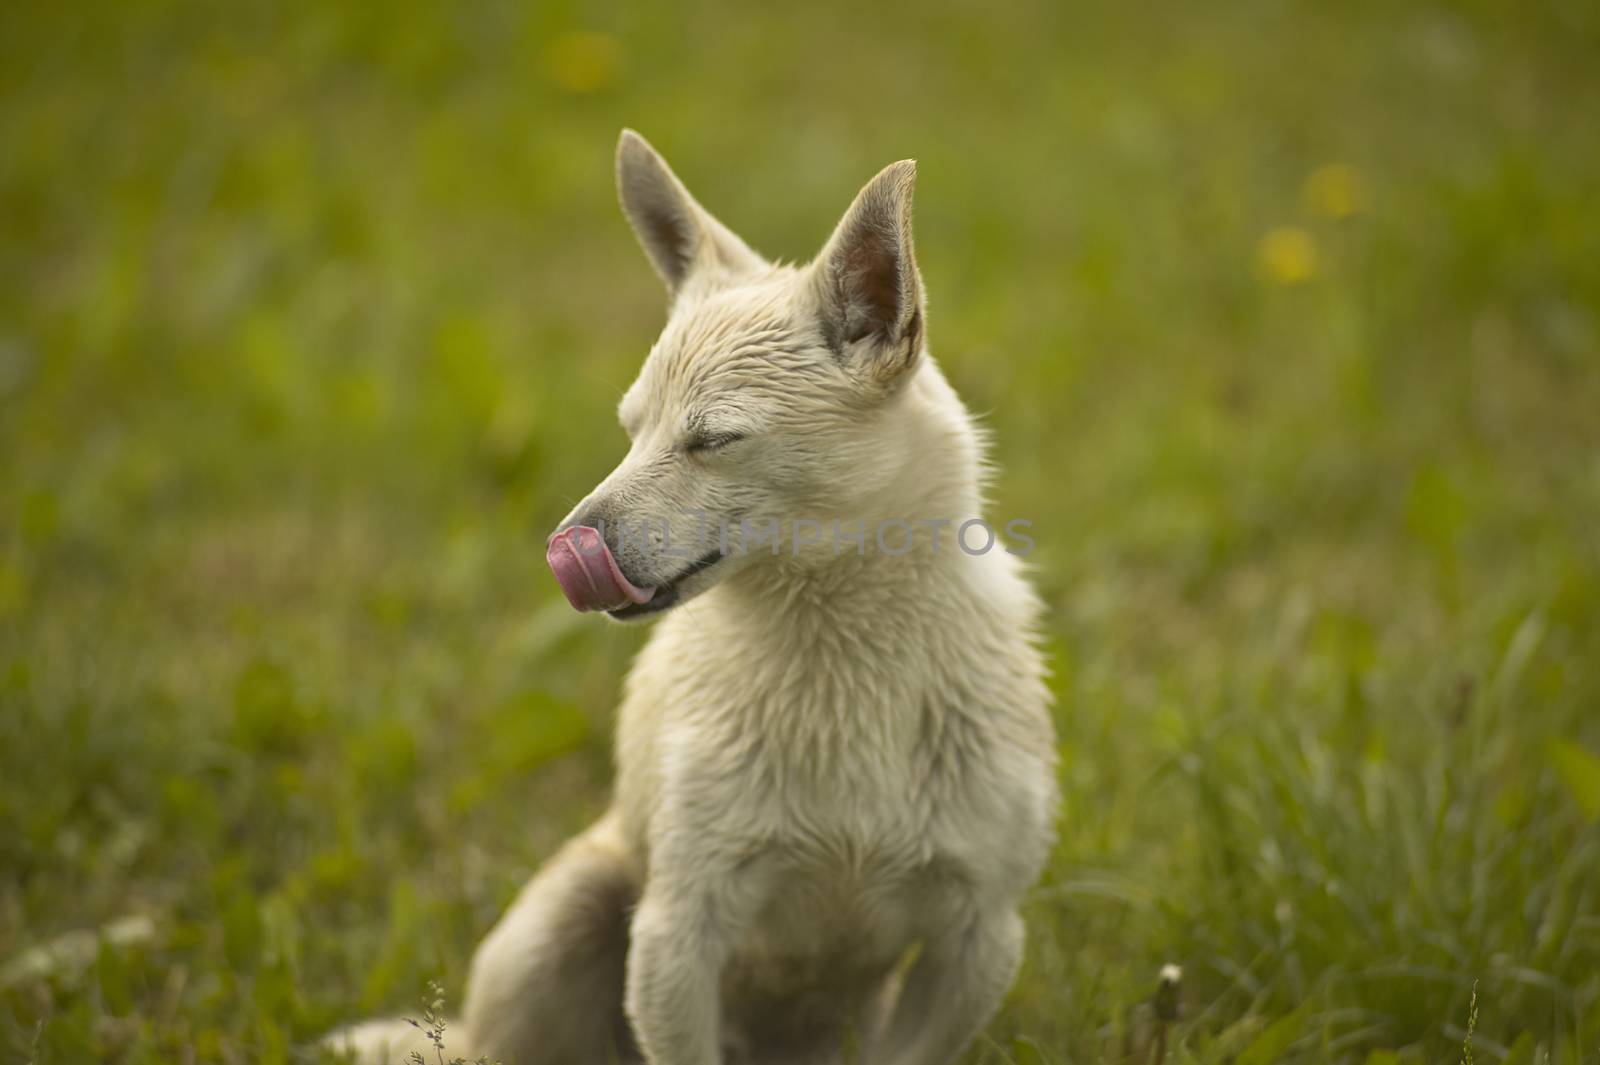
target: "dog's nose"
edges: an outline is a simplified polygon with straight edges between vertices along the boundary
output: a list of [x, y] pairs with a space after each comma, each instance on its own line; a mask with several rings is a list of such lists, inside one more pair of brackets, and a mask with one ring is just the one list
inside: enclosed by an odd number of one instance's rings
[[582, 527], [599, 532], [603, 540], [606, 530], [613, 528], [613, 522], [606, 506], [602, 505], [586, 505], [574, 511], [558, 525], [556, 529], [547, 538], [547, 544], [557, 537], [573, 529]]

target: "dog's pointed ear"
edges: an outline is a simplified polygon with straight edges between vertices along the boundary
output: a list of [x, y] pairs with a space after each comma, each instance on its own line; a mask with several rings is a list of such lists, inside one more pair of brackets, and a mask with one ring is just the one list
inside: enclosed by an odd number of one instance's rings
[[912, 232], [912, 203], [916, 172], [916, 162], [907, 160], [889, 165], [863, 188], [810, 269], [825, 333], [835, 350], [882, 381], [893, 380], [916, 364], [923, 342], [922, 286], [915, 261]]
[[657, 151], [639, 133], [624, 128], [619, 139], [616, 160], [616, 175], [620, 204], [652, 264], [674, 298], [692, 277], [714, 273], [730, 276], [757, 270], [766, 265], [759, 255], [697, 203]]

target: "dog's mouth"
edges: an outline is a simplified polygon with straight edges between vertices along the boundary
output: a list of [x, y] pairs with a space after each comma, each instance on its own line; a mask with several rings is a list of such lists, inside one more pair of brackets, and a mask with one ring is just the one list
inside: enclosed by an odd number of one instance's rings
[[547, 544], [547, 561], [564, 594], [574, 609], [581, 611], [602, 611], [619, 620], [633, 619], [662, 611], [680, 601], [682, 582], [712, 566], [724, 556], [718, 552], [712, 552], [690, 563], [669, 581], [655, 587], [642, 587], [634, 584], [622, 571], [600, 532], [588, 526], [573, 526], [555, 533]]
[[643, 602], [630, 603], [607, 611], [608, 616], [618, 620], [634, 620], [664, 611], [680, 602], [680, 587], [683, 581], [710, 568], [725, 557], [720, 551], [714, 551], [696, 560], [688, 565], [670, 581], [656, 588], [650, 598]]

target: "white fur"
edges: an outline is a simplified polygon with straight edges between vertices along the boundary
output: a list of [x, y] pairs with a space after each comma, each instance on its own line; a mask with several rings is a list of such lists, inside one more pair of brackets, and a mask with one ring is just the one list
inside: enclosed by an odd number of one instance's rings
[[[882, 519], [963, 521], [982, 512], [980, 434], [925, 349], [924, 308], [910, 237], [912, 163], [895, 164], [866, 187], [815, 264], [802, 269], [770, 265], [704, 212], [641, 137], [624, 132], [618, 166], [624, 208], [672, 295], [672, 316], [620, 411], [634, 446], [566, 523], [649, 519], [669, 525], [678, 544], [693, 538], [680, 513], [690, 507], [720, 519], [750, 514], [777, 516], [786, 535], [781, 553], [737, 553], [686, 581], [629, 674], [618, 726], [616, 798], [610, 813], [548, 862], [476, 953], [466, 1000], [464, 1050], [512, 1063], [593, 1063], [639, 1056], [656, 1065], [841, 1061], [851, 1045], [872, 1065], [936, 1065], [951, 1060], [990, 1017], [1013, 979], [1024, 941], [1016, 904], [1045, 861], [1056, 809], [1055, 744], [1033, 633], [1038, 607], [1014, 557], [998, 548], [977, 556], [955, 548], [955, 526], [915, 528], [915, 549], [895, 556], [878, 550], [870, 531]], [[685, 564], [654, 541], [617, 550], [618, 562], [637, 584], [662, 584]], [[867, 522], [866, 554], [831, 540], [793, 551], [793, 518]], [[683, 451], [684, 441], [707, 429], [745, 437], [715, 451]]]

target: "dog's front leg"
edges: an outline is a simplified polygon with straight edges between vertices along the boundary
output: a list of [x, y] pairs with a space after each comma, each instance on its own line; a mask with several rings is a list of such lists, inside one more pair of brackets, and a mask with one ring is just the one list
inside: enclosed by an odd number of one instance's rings
[[720, 978], [728, 947], [724, 921], [719, 921], [711, 894], [680, 886], [671, 891], [647, 889], [632, 920], [626, 979], [626, 1010], [637, 1041], [650, 1065], [719, 1065], [721, 1015]]
[[1020, 917], [1010, 909], [976, 914], [930, 938], [913, 967], [873, 1060], [889, 1065], [944, 1065], [956, 1056], [997, 1010], [1013, 980], [1023, 952], [1024, 928]]

